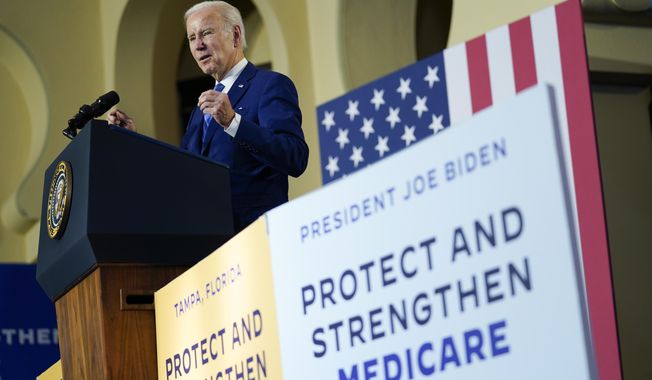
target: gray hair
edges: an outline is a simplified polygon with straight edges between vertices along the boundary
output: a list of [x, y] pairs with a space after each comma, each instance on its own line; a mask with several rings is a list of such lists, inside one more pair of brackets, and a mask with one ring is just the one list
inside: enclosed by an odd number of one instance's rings
[[204, 1], [194, 5], [185, 12], [184, 17], [184, 23], [186, 23], [189, 16], [194, 13], [205, 9], [212, 8], [219, 14], [224, 22], [224, 29], [230, 32], [236, 25], [240, 27], [241, 33], [241, 43], [244, 50], [247, 46], [244, 24], [239, 10], [233, 6], [224, 1]]

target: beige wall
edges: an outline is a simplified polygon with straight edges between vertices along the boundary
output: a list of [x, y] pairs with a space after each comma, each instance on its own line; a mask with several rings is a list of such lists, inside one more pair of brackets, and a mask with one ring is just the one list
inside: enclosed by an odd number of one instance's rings
[[[11, 72], [4, 66], [0, 65], [0, 87], [5, 94], [13, 94], [12, 98], [0, 103], [0, 115], [3, 115], [3, 123], [2, 138], [0, 138], [0, 151], [3, 157], [0, 161], [0, 173], [4, 173], [0, 186], [0, 199], [11, 199], [15, 189], [19, 186], [23, 176], [25, 164], [28, 153], [25, 147], [29, 146], [29, 139], [31, 131], [23, 126], [29, 123], [29, 113], [27, 104], [19, 86]], [[12, 229], [2, 228], [0, 232], [0, 252], [7, 253], [2, 256], [2, 261], [21, 262], [25, 259], [20, 255], [24, 252], [24, 243], [21, 235]]]
[[[11, 144], [11, 148], [0, 150], [0, 161], [12, 164], [3, 174], [2, 197], [2, 222], [0, 226], [0, 260], [27, 261], [34, 256], [34, 252], [26, 252], [25, 246], [35, 246], [25, 241], [40, 215], [44, 170], [68, 141], [60, 134], [67, 121], [82, 103], [97, 96], [99, 89], [103, 88], [103, 73], [98, 4], [93, 1], [70, 1], [62, 6], [62, 2], [44, 2], [29, 0], [0, 2], [0, 67], [3, 73], [3, 90], [0, 96], [0, 109], [4, 110], [2, 123], [3, 143]], [[16, 136], [14, 141], [5, 141], [9, 134]], [[13, 129], [24, 130], [24, 135], [17, 133]], [[12, 180], [4, 181], [5, 174]]]
[[448, 42], [448, 46], [458, 44], [477, 36], [483, 34], [487, 31], [519, 19], [544, 8], [561, 2], [561, 0], [532, 0], [528, 1], [510, 0], [494, 0], [488, 1], [466, 0], [453, 0], [453, 14]]

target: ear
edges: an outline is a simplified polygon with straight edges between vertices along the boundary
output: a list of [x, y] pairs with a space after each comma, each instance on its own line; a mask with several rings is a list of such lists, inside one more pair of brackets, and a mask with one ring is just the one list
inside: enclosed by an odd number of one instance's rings
[[234, 25], [233, 30], [233, 41], [234, 47], [240, 47], [241, 45], [241, 29], [239, 25]]

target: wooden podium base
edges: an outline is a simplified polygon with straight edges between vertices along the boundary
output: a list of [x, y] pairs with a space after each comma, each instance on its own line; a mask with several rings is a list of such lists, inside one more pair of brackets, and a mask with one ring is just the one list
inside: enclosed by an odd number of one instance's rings
[[157, 267], [128, 264], [100, 264], [78, 284], [55, 302], [61, 354], [61, 361], [64, 379], [157, 379], [157, 370], [155, 322], [153, 293], [185, 271], [188, 267]]

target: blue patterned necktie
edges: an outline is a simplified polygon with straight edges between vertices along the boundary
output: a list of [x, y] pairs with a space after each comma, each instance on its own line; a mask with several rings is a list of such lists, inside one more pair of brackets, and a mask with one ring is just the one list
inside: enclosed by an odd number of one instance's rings
[[[206, 133], [212, 117], [212, 115], [208, 114], [204, 114], [204, 119], [203, 130], [202, 141], [204, 141], [206, 137]], [[218, 92], [222, 92], [225, 87], [224, 85], [220, 83], [216, 83], [214, 90]]]

